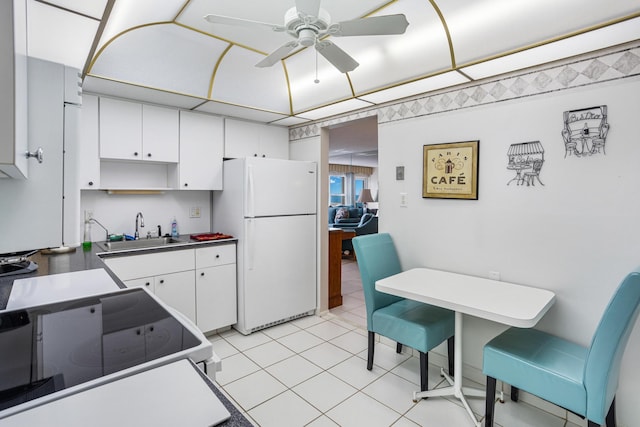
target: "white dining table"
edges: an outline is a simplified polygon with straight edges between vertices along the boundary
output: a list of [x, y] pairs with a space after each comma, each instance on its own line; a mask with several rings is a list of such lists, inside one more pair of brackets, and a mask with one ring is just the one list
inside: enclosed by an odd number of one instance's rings
[[449, 309], [455, 312], [454, 365], [453, 379], [442, 369], [440, 370], [451, 386], [414, 393], [414, 401], [423, 398], [437, 396], [454, 396], [460, 400], [476, 426], [481, 427], [464, 396], [486, 396], [484, 390], [462, 386], [462, 345], [463, 315], [469, 315], [520, 328], [529, 328], [535, 326], [553, 304], [555, 300], [555, 294], [549, 290], [462, 274], [426, 268], [414, 268], [377, 281], [375, 286], [378, 291]]

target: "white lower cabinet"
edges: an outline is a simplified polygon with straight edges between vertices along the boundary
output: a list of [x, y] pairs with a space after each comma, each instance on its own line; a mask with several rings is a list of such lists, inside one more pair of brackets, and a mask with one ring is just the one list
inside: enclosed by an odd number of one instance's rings
[[108, 258], [102, 260], [123, 282], [129, 288], [142, 287], [154, 294], [171, 307], [179, 311], [190, 319], [204, 332], [212, 331], [235, 324], [237, 319], [236, 243], [228, 243], [197, 248]]
[[236, 251], [236, 244], [226, 244], [196, 249], [196, 283], [197, 325], [202, 331], [211, 331], [235, 324], [237, 320]]

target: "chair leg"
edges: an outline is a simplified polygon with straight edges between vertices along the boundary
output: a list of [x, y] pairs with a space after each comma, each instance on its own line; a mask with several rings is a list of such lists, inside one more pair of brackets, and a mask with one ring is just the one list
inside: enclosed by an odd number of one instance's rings
[[420, 352], [420, 371], [421, 387], [421, 391], [425, 391], [428, 390], [428, 353], [424, 352]]
[[519, 397], [519, 390], [517, 387], [513, 386], [511, 386], [511, 393], [510, 397], [513, 402], [517, 402]]
[[367, 366], [367, 370], [372, 370], [374, 355], [375, 333], [371, 331], [368, 331], [368, 353]]
[[398, 342], [396, 348], [396, 353], [400, 354], [402, 351], [403, 346], [402, 344]]
[[455, 376], [454, 375], [455, 345], [455, 341], [453, 336], [447, 340], [448, 354], [448, 372], [451, 377]]
[[495, 404], [496, 384], [496, 379], [487, 375], [485, 406], [485, 427], [493, 427], [494, 415]]
[[615, 397], [614, 397], [606, 417], [606, 426], [609, 427], [616, 427], [615, 405]]

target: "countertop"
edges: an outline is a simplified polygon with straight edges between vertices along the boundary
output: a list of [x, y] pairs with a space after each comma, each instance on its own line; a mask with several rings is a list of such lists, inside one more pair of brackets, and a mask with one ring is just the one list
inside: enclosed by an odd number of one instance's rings
[[[43, 255], [40, 251], [28, 258], [38, 264], [38, 269], [32, 273], [0, 277], [0, 309], [5, 309], [13, 284], [14, 280], [30, 277], [73, 272], [100, 268], [104, 268], [119, 287], [124, 288], [124, 284], [112, 273], [100, 257], [122, 256], [163, 251], [178, 250], [209, 245], [236, 242], [236, 238], [200, 242], [191, 240], [188, 235], [178, 237], [184, 242], [159, 247], [140, 249], [133, 251], [114, 251], [106, 253], [94, 243], [88, 251], [79, 246], [74, 252]], [[224, 395], [215, 387], [211, 388], [231, 414], [231, 418], [219, 426], [225, 427], [248, 427], [253, 426]]]

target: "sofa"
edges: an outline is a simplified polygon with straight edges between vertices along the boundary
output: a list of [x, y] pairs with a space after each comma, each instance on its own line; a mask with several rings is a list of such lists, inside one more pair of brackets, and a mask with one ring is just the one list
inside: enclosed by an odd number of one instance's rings
[[[341, 206], [330, 206], [328, 212], [328, 221], [329, 227], [343, 227], [346, 225], [353, 227], [357, 226], [360, 221], [363, 214], [363, 208], [357, 205], [355, 206], [339, 205]], [[335, 218], [337, 214], [338, 219]]]

